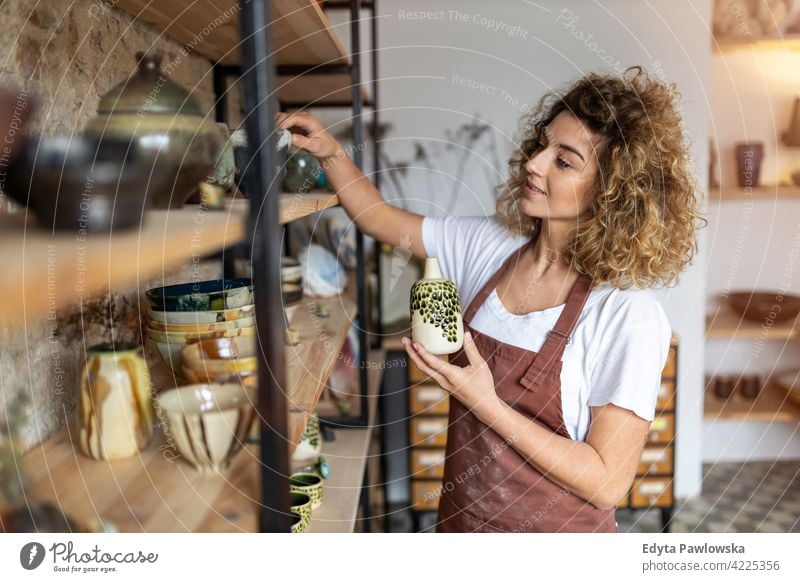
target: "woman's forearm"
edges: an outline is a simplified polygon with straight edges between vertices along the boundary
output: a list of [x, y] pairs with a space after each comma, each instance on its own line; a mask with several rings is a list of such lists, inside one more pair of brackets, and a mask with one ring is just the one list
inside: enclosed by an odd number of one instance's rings
[[598, 452], [589, 443], [576, 441], [561, 436], [515, 410], [499, 399], [480, 413], [480, 419], [507, 441], [523, 458], [551, 480], [572, 493], [603, 509], [614, 507], [625, 492], [619, 493], [620, 487], [619, 483], [627, 480], [627, 476], [622, 475], [606, 466]]
[[382, 232], [382, 225], [387, 212], [392, 210], [373, 184], [355, 164], [345, 150], [340, 147], [334, 155], [321, 162], [327, 180], [338, 195], [340, 204], [362, 232], [377, 239], [381, 239], [377, 234]]

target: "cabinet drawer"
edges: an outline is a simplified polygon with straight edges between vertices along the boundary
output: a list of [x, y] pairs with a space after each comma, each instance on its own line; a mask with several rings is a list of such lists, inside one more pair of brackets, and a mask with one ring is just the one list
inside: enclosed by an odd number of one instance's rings
[[410, 422], [410, 432], [411, 446], [445, 446], [447, 435], [448, 417], [444, 416], [435, 416], [427, 417], [424, 416], [412, 418]]
[[674, 413], [663, 413], [657, 415], [651, 424], [650, 431], [647, 438], [648, 443], [669, 444], [673, 441], [675, 433], [674, 418]]
[[671, 346], [668, 353], [668, 357], [664, 368], [662, 372], [662, 378], [674, 378], [676, 374], [676, 369], [677, 349], [675, 346]]
[[445, 448], [434, 448], [430, 449], [420, 448], [411, 448], [411, 473], [413, 478], [442, 478], [444, 472], [445, 452]]
[[[408, 376], [411, 384], [419, 382], [434, 381], [426, 374], [408, 357], [407, 361], [408, 363]], [[448, 361], [448, 355], [436, 356], [444, 361]]]
[[662, 380], [658, 393], [657, 403], [656, 406], [658, 411], [671, 410], [675, 409], [675, 378], [665, 379]]
[[442, 484], [440, 480], [415, 480], [412, 480], [412, 508], [415, 510], [436, 510], [438, 507], [439, 499], [441, 494]]
[[673, 448], [670, 446], [664, 447], [652, 446], [648, 446], [643, 450], [637, 472], [637, 474], [642, 475], [649, 473], [662, 474], [672, 474]]
[[631, 493], [631, 507], [640, 508], [644, 508], [652, 506], [659, 507], [668, 507], [674, 504], [671, 478], [665, 477], [663, 478], [643, 478], [635, 480], [633, 486]]
[[448, 393], [437, 384], [421, 384], [412, 386], [409, 392], [410, 412], [416, 414], [447, 414], [449, 410], [449, 406]]

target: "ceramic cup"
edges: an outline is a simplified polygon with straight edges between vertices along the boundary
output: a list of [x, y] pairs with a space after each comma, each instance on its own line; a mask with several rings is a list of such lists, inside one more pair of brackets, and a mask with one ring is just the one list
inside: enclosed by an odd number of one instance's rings
[[714, 393], [718, 398], [725, 399], [729, 398], [733, 394], [735, 383], [735, 378], [729, 374], [720, 374], [715, 377], [714, 382]]
[[762, 387], [760, 376], [756, 374], [749, 374], [742, 376], [738, 385], [738, 389], [741, 396], [747, 399], [753, 399], [757, 398], [761, 391]]
[[321, 506], [323, 501], [323, 481], [322, 477], [314, 473], [302, 472], [298, 472], [291, 475], [290, 482], [290, 491], [294, 492], [305, 493], [310, 497], [312, 504], [312, 510]]
[[82, 373], [79, 410], [80, 447], [83, 453], [95, 459], [109, 460], [126, 458], [138, 454], [152, 439], [154, 414], [148, 371], [140, 346], [99, 344], [87, 349], [87, 360]]
[[311, 498], [307, 494], [298, 492], [290, 492], [291, 512], [301, 516], [301, 521], [299, 526], [303, 532], [307, 529], [310, 523], [312, 512]]

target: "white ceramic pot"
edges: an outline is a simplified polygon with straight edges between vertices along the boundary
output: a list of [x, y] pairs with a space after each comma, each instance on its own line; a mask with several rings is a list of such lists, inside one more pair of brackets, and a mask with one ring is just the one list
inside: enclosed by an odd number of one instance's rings
[[423, 278], [413, 284], [410, 294], [412, 340], [420, 343], [431, 353], [437, 355], [451, 354], [459, 350], [463, 343], [463, 326], [460, 300], [457, 288], [452, 281], [443, 278], [437, 258], [430, 257], [426, 259]]

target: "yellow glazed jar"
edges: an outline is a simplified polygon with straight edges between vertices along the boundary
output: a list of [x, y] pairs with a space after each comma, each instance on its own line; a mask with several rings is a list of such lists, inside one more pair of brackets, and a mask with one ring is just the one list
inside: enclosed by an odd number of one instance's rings
[[83, 453], [95, 459], [112, 460], [133, 456], [146, 447], [153, 435], [154, 408], [151, 393], [149, 374], [140, 346], [99, 344], [88, 349], [86, 363], [82, 372], [79, 411], [80, 448]]

